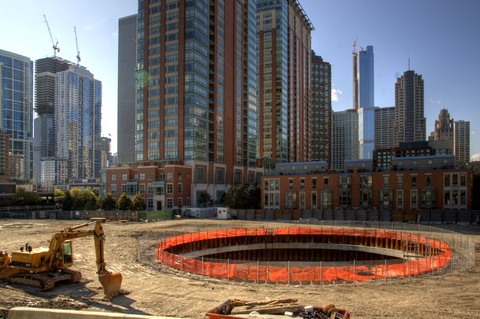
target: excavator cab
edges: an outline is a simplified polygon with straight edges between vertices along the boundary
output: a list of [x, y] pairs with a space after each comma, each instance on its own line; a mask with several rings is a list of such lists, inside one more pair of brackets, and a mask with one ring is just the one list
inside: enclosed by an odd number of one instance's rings
[[73, 265], [73, 247], [72, 242], [71, 240], [67, 240], [62, 244], [63, 258], [63, 267], [69, 267]]

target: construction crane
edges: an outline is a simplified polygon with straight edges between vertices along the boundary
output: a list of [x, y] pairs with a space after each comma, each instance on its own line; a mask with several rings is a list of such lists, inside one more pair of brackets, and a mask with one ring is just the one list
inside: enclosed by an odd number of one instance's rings
[[58, 46], [58, 41], [54, 42], [52, 34], [49, 26], [48, 21], [45, 15], [44, 16], [45, 22], [47, 26], [47, 30], [48, 29], [52, 44], [52, 48], [54, 49], [54, 57], [56, 57], [56, 53], [60, 51], [60, 48]]
[[79, 48], [78, 43], [76, 28], [74, 25], [75, 41], [76, 41], [77, 57], [76, 55], [77, 60], [77, 65], [79, 65], [80, 61], [81, 61]]

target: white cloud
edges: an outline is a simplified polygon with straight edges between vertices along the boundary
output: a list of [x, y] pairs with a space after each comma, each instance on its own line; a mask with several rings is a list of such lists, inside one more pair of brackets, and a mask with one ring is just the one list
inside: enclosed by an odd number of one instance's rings
[[473, 162], [474, 161], [480, 161], [480, 153], [475, 154], [471, 155], [471, 159], [469, 159]]
[[332, 88], [331, 93], [332, 97], [332, 101], [335, 102], [339, 102], [340, 100], [340, 96], [342, 95], [342, 91], [338, 89]]

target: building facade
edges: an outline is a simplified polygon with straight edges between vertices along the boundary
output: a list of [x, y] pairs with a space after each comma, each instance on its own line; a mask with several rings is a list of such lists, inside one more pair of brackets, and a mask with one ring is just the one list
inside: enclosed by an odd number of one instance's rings
[[[193, 196], [194, 181], [201, 177], [192, 175], [193, 171], [191, 167], [178, 164], [174, 161], [148, 161], [150, 162], [120, 163], [107, 169], [106, 174], [107, 193], [111, 193], [117, 199], [123, 192], [132, 198], [139, 192], [147, 205], [147, 211], [158, 210], [167, 210], [178, 209], [185, 207], [195, 206]], [[203, 176], [203, 182], [207, 176]]]
[[372, 159], [373, 153], [375, 146], [375, 107], [361, 107], [357, 109], [358, 117], [358, 125], [359, 133], [358, 131], [359, 145], [359, 159]]
[[221, 196], [229, 185], [239, 182], [255, 182], [259, 173], [256, 164], [258, 129], [256, 61], [256, 1], [150, 1], [139, 1], [137, 28], [137, 44], [136, 141], [136, 161], [173, 161], [192, 168], [195, 194], [206, 191], [215, 199]]
[[258, 84], [260, 115], [259, 159], [272, 159], [278, 162], [297, 161], [303, 161], [308, 159], [310, 122], [308, 121], [310, 109], [311, 49], [311, 33], [313, 26], [305, 13], [298, 0], [277, 1], [263, 0], [257, 0], [257, 22]]
[[[274, 174], [262, 176], [262, 209], [330, 210], [337, 209], [365, 209], [383, 211], [413, 213], [422, 210], [437, 210], [452, 209], [466, 211], [472, 207], [472, 171], [467, 169], [441, 169], [437, 163], [429, 164], [427, 160], [422, 168], [410, 171], [393, 171], [377, 172], [355, 169], [338, 173], [326, 171], [322, 172], [315, 168], [311, 171], [297, 170], [288, 174]], [[299, 163], [290, 163], [296, 165]]]
[[102, 98], [102, 85], [100, 81], [95, 79], [92, 73], [85, 68], [71, 63], [68, 70], [56, 73], [55, 88], [55, 107], [56, 154], [56, 185], [68, 184], [72, 179], [94, 179], [100, 177], [101, 161], [101, 120]]
[[[56, 100], [55, 102], [56, 90], [56, 73], [68, 70], [69, 66], [69, 62], [57, 57], [48, 57], [46, 58], [35, 60], [35, 109], [37, 116], [34, 121], [34, 169], [34, 178], [37, 184], [41, 185], [42, 175], [45, 179], [45, 175], [42, 171], [42, 160], [51, 161], [56, 155], [56, 141], [55, 120]], [[44, 171], [50, 169], [51, 163], [49, 162], [45, 168]], [[49, 186], [54, 184], [54, 181], [48, 181]], [[56, 175], [54, 170], [51, 176]]]
[[359, 66], [358, 68], [359, 72], [359, 107], [375, 107], [374, 98], [374, 57], [373, 46], [370, 45], [365, 48], [367, 49], [362, 49], [358, 52]]
[[421, 76], [412, 70], [407, 70], [401, 77], [397, 78], [395, 85], [395, 111], [394, 134], [394, 145], [397, 146], [403, 142], [426, 141], [426, 121], [424, 115], [424, 81]]
[[0, 128], [5, 133], [9, 135], [10, 149], [10, 179], [23, 182], [30, 181], [33, 177], [33, 62], [27, 57], [11, 52], [0, 50]]
[[337, 112], [333, 112], [332, 141], [332, 169], [341, 170], [344, 168], [344, 162], [348, 160], [354, 160], [358, 159], [359, 145], [358, 130], [358, 114], [356, 110], [349, 110]]
[[395, 107], [385, 107], [381, 108], [375, 108], [374, 113], [374, 150], [390, 148], [394, 147], [394, 137], [393, 137], [395, 114]]
[[135, 73], [137, 60], [136, 55], [137, 51], [136, 47], [137, 25], [137, 14], [124, 17], [119, 19], [118, 26], [118, 100], [117, 127], [117, 148], [118, 160], [122, 162], [131, 162], [135, 161], [135, 100], [136, 88]]
[[312, 51], [311, 96], [311, 116], [309, 117], [310, 125], [310, 137], [309, 160], [316, 161], [326, 161], [331, 166], [331, 157], [332, 145], [331, 141], [332, 135], [332, 114], [331, 91], [331, 65], [313, 52]]
[[10, 178], [10, 147], [9, 136], [6, 132], [5, 134], [0, 128], [0, 182], [9, 182]]
[[454, 122], [454, 152], [456, 159], [456, 165], [463, 166], [467, 165], [470, 161], [470, 121], [459, 120]]

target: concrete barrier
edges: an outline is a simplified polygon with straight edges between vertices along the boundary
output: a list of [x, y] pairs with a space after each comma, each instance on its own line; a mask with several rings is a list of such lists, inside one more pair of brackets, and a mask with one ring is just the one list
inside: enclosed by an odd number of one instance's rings
[[58, 309], [33, 308], [27, 307], [16, 307], [9, 310], [8, 315], [8, 319], [63, 319], [67, 318], [70, 319], [86, 319], [119, 318], [154, 319], [178, 319], [180, 318], [168, 317], [141, 315], [127, 314], [108, 312], [81, 311]]

